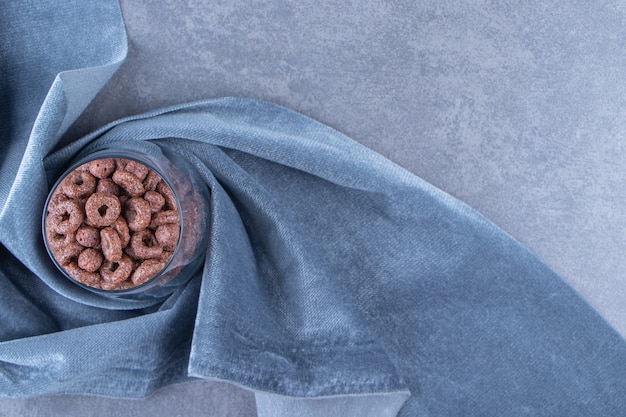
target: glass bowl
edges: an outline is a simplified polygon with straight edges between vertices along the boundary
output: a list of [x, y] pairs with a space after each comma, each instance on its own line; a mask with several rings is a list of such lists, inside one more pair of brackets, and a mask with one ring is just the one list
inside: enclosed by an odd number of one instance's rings
[[[164, 298], [186, 283], [203, 264], [207, 248], [209, 197], [207, 187], [199, 181], [197, 173], [185, 160], [175, 154], [166, 154], [158, 148], [132, 149], [126, 144], [109, 144], [104, 148], [79, 157], [58, 179], [47, 197], [42, 216], [43, 239], [47, 251], [56, 267], [65, 277], [86, 290], [108, 297], [137, 300]], [[135, 174], [138, 166], [145, 166], [149, 173], [141, 179], [145, 171]], [[119, 218], [125, 218], [120, 227]], [[122, 279], [130, 268], [131, 272]], [[78, 229], [73, 230], [80, 221]], [[115, 217], [114, 224], [109, 223]]]

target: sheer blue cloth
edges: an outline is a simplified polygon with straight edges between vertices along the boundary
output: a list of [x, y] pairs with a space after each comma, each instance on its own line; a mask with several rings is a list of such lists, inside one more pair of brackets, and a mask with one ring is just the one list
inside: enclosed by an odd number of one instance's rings
[[[0, 395], [26, 397], [55, 393], [85, 393], [139, 398], [164, 385], [192, 378], [224, 380], [278, 397], [327, 397], [348, 395], [356, 409], [359, 395], [392, 398], [385, 415], [405, 416], [509, 415], [618, 416], [626, 409], [626, 343], [555, 274], [518, 243], [466, 205], [336, 131], [290, 110], [263, 101], [229, 98], [185, 104], [117, 121], [60, 149], [59, 139], [124, 59], [127, 41], [116, 1], [85, 2], [7, 1], [1, 14], [0, 143]], [[204, 268], [185, 286], [162, 302], [110, 300], [91, 294], [62, 278], [43, 247], [40, 224], [43, 205], [50, 186], [80, 150], [103, 142], [122, 142], [141, 147], [160, 147], [179, 154], [197, 169], [211, 194], [210, 242]], [[307, 409], [269, 398], [266, 406], [284, 414]]]

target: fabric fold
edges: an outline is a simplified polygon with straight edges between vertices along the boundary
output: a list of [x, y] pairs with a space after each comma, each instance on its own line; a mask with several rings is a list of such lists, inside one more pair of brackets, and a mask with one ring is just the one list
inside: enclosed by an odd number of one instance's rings
[[[162, 386], [188, 380], [187, 369], [194, 315], [197, 305], [198, 279], [170, 298], [170, 307], [130, 317], [109, 318], [109, 322], [87, 325], [25, 338], [19, 338], [0, 343], [0, 387], [3, 396], [17, 398], [30, 397], [37, 395], [86, 393], [96, 395], [137, 398], [146, 397]], [[99, 320], [104, 320], [107, 315], [101, 315]]]
[[[99, 2], [96, 6], [74, 1], [58, 5], [48, 2], [28, 1], [4, 5], [2, 18], [4, 33], [0, 49], [2, 76], [2, 90], [0, 94], [2, 113], [0, 134], [3, 138], [0, 152], [4, 157], [0, 170], [0, 239], [5, 247], [16, 256], [32, 271], [41, 276], [53, 269], [40, 251], [41, 232], [39, 223], [34, 220], [42, 208], [49, 184], [44, 180], [43, 156], [53, 150], [66, 130], [78, 117], [100, 89], [121, 64], [127, 53], [126, 37], [118, 2]], [[38, 251], [38, 256], [29, 256], [32, 249]], [[32, 220], [24, 223], [23, 214]], [[73, 287], [65, 285], [67, 292]]]

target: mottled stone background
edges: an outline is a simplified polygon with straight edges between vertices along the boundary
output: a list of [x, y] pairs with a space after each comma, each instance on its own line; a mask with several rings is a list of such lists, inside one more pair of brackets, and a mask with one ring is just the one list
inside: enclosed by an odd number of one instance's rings
[[[420, 0], [394, 1], [372, 0], [347, 1], [331, 0], [271, 1], [121, 0], [129, 41], [129, 56], [125, 63], [68, 134], [67, 141], [118, 118], [170, 104], [223, 96], [245, 96], [274, 101], [330, 125], [474, 207], [522, 243], [554, 269], [622, 334], [626, 337], [626, 3], [619, 1], [490, 1]], [[77, 396], [21, 400], [0, 400], [0, 416], [173, 416], [255, 416], [254, 395], [219, 383], [196, 382], [163, 389], [146, 401], [108, 400]]]

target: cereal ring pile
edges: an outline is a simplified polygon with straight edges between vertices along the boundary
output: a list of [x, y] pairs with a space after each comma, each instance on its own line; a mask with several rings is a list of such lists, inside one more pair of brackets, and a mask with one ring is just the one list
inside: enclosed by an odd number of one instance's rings
[[44, 227], [44, 234], [53, 257], [71, 278], [87, 286], [105, 290], [124, 290], [143, 284], [158, 274], [172, 257], [180, 236], [180, 218], [174, 194], [170, 188], [155, 171], [136, 161], [122, 158], [96, 159], [80, 166], [67, 175], [53, 192], [48, 204]]

